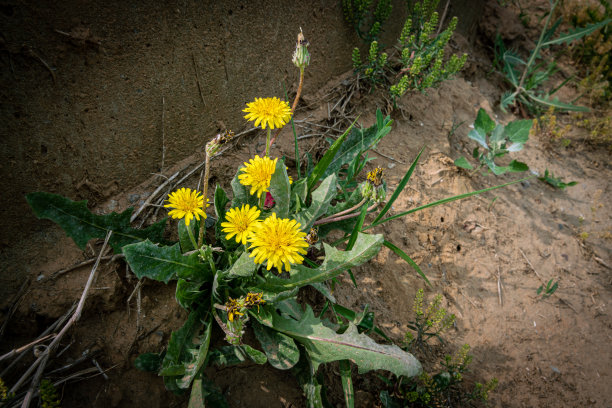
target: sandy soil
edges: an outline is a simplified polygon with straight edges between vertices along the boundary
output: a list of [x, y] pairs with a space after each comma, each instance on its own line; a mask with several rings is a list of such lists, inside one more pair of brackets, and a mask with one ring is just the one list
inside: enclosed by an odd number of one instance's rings
[[[373, 261], [354, 271], [358, 286], [356, 290], [346, 276], [334, 293], [341, 304], [358, 310], [369, 303], [379, 324], [394, 341], [401, 341], [411, 318], [414, 293], [422, 287], [428, 299], [443, 293], [446, 308], [457, 316], [456, 325], [444, 336], [451, 351], [468, 342], [473, 350], [472, 372], [465, 377], [468, 384], [497, 376], [500, 386], [491, 396], [491, 406], [502, 407], [612, 406], [611, 379], [611, 349], [612, 321], [609, 310], [612, 286], [611, 271], [610, 154], [606, 147], [585, 143], [586, 133], [575, 128], [570, 134], [570, 148], [563, 148], [538, 134], [530, 139], [522, 153], [515, 155], [540, 174], [546, 169], [580, 184], [560, 192], [534, 178], [493, 192], [426, 210], [385, 225], [379, 231], [414, 258], [432, 283], [431, 288], [407, 265], [385, 247]], [[127, 302], [135, 287], [135, 279], [126, 274], [125, 265], [120, 261], [103, 264], [83, 317], [64, 343], [71, 346], [54, 364], [53, 369], [74, 360], [88, 350], [107, 371], [108, 379], [98, 376], [61, 387], [64, 407], [126, 407], [130, 406], [171, 407], [185, 406], [185, 399], [165, 391], [161, 378], [133, 369], [132, 362], [139, 353], [162, 350], [172, 331], [183, 323], [186, 315], [174, 300], [174, 286], [144, 282], [139, 316], [136, 297]], [[379, 145], [372, 164], [383, 167], [391, 189], [399, 181], [422, 146], [427, 147], [410, 182], [391, 212], [400, 212], [435, 200], [514, 180], [521, 176], [470, 175], [454, 166], [452, 160], [471, 151], [473, 144], [466, 135], [479, 107], [498, 113], [498, 121], [506, 122], [516, 118], [497, 111], [502, 82], [494, 75], [486, 76], [491, 64], [485, 45], [470, 46], [459, 38], [456, 43], [472, 57], [463, 75], [424, 95], [406, 95], [393, 115], [393, 130]], [[82, 267], [53, 278], [52, 273], [92, 257], [101, 244], [96, 242], [83, 254], [59, 229], [51, 227], [30, 242], [27, 254], [3, 260], [8, 272], [24, 271], [33, 279], [8, 325], [1, 351], [26, 343], [66, 312], [79, 296], [91, 267]], [[232, 407], [303, 407], [305, 403], [297, 383], [284, 372], [248, 364], [235, 368], [207, 371], [223, 391]], [[350, 79], [350, 73], [332, 80], [316, 94], [307, 94], [296, 119], [334, 127], [333, 118], [328, 120], [328, 103], [334, 104]], [[262, 149], [264, 134], [247, 134], [213, 166], [213, 183], [229, 184], [225, 174], [234, 174], [236, 165]], [[95, 209], [101, 212], [126, 208], [150, 194], [161, 181], [154, 177], [132, 190], [121, 192]], [[345, 114], [359, 113], [364, 126], [373, 123], [376, 106], [386, 108], [385, 100], [363, 91], [354, 95]], [[375, 406], [380, 383], [371, 375], [355, 378], [357, 407]], [[281, 133], [275, 154], [293, 157], [293, 146], [288, 128]], [[554, 296], [544, 300], [535, 293], [538, 287], [553, 277], [560, 285]], [[302, 140], [302, 148], [316, 155], [327, 146], [320, 136]], [[196, 166], [203, 158], [196, 153], [167, 172]], [[426, 368], [435, 369], [436, 358], [422, 360]], [[329, 391], [333, 400], [338, 394], [337, 379]], [[183, 186], [196, 187], [197, 176], [187, 180]], [[6, 299], [3, 311], [5, 316], [13, 299]], [[300, 134], [313, 133], [313, 129], [298, 127]], [[89, 359], [73, 370], [91, 367]], [[26, 358], [17, 371], [22, 372], [28, 363]], [[333, 375], [333, 364], [325, 373]]]

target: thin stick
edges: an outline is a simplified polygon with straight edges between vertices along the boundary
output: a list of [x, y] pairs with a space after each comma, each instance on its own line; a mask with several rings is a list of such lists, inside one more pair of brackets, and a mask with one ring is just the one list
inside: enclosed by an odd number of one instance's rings
[[[95, 262], [97, 258], [90, 258], [90, 259], [83, 261], [68, 268], [62, 269], [51, 274], [48, 279], [53, 279], [66, 273], [84, 266], [89, 265]], [[100, 260], [109, 260], [114, 261], [117, 259], [125, 258], [123, 254], [117, 254], [113, 255], [103, 256]]]
[[180, 172], [177, 172], [174, 174], [166, 180], [152, 193], [138, 210], [131, 216], [130, 221], [131, 222], [132, 222], [138, 217], [145, 207], [147, 207], [157, 194], [167, 185], [178, 176]]
[[[78, 304], [72, 316], [55, 338], [29, 369], [27, 373], [30, 373], [36, 366], [38, 368], [22, 404], [22, 408], [28, 408], [30, 404], [32, 396], [38, 387], [40, 379], [50, 356], [54, 351], [63, 337], [73, 324], [79, 320], [88, 294], [95, 277], [97, 269], [100, 263], [101, 258], [106, 248], [113, 231], [109, 230], [106, 236], [105, 240], [98, 257], [93, 267]], [[25, 379], [25, 374], [13, 387], [10, 392], [15, 392]]]
[[401, 161], [390, 156], [386, 155], [375, 149], [371, 149], [371, 150], [380, 155], [386, 158], [399, 163], [401, 164], [405, 164], [405, 163]]
[[29, 280], [25, 279], [20, 288], [16, 296], [15, 295], [15, 300], [12, 304], [0, 329], [0, 340], [3, 336], [9, 321], [16, 310], [22, 299], [24, 295], [29, 284]]
[[439, 35], [446, 17], [446, 16], [450, 2], [450, 0], [448, 0], [445, 7], [441, 18], [439, 21], [439, 26], [436, 33], [436, 37]]
[[546, 283], [544, 279], [541, 277], [535, 269], [530, 261], [522, 250], [522, 249], [519, 248], [519, 251], [522, 255], [532, 270], [541, 281], [542, 283]]
[[501, 274], [498, 268], [497, 281], [498, 294], [499, 302], [500, 306], [503, 306], [502, 296], [501, 283]]
[[45, 341], [55, 336], [55, 334], [50, 334], [48, 335], [43, 337], [35, 340], [30, 343], [23, 346], [19, 348], [14, 349], [11, 351], [1, 356], [0, 357], [0, 362], [4, 360], [12, 357], [17, 354], [21, 353], [40, 343]]
[[[360, 215], [360, 211], [355, 213], [345, 215], [335, 218], [330, 218], [319, 220], [314, 222], [313, 226], [329, 223], [334, 222], [336, 222], [356, 217]], [[380, 203], [375, 203], [367, 209], [367, 212], [370, 212], [374, 210], [379, 204]]]
[[204, 105], [206, 105], [203, 94], [202, 89], [200, 82], [198, 71], [196, 63], [194, 54], [192, 52], [192, 59], [194, 67], [198, 89], [201, 99]]
[[160, 169], [160, 173], [164, 174], [163, 173], [165, 158], [165, 153], [166, 149], [165, 142], [165, 98], [166, 97], [162, 96], [162, 157]]
[[92, 361], [95, 366], [106, 381], [110, 380], [109, 379], [109, 378], [106, 374], [102, 369], [99, 364], [94, 357], [93, 359], [92, 357]]

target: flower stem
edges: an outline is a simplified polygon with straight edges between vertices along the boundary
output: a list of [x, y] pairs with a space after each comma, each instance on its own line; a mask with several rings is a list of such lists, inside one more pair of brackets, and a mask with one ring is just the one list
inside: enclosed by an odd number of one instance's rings
[[271, 138], [271, 129], [268, 125], [267, 134], [266, 143], [266, 147], [265, 156], [268, 157], [269, 157], [269, 153], [271, 144], [270, 136]]
[[[303, 86], [304, 74], [304, 69], [300, 69], [300, 78], [297, 92], [291, 109], [292, 113], [292, 117], [295, 112], [299, 99], [300, 98]], [[270, 143], [270, 145], [274, 143], [282, 128], [279, 128], [275, 133]]]
[[[357, 217], [361, 215], [361, 212], [355, 212], [357, 213], [348, 214], [336, 217], [332, 217], [324, 219], [319, 220], [314, 222], [313, 226], [335, 222], [344, 220]], [[367, 212], [370, 212], [374, 210], [379, 204], [378, 202], [367, 208]]]
[[[202, 182], [203, 188], [203, 196], [204, 200], [203, 205], [203, 211], [206, 212], [207, 202], [208, 184], [210, 169], [210, 157], [207, 151], [206, 153], [205, 164], [205, 170]], [[203, 245], [203, 241], [205, 226], [205, 220], [203, 217], [200, 223], [200, 227], [199, 231], [198, 244], [196, 247], [196, 249]]]
[[[190, 226], [185, 225], [190, 239], [194, 247], [194, 249], [196, 249], [198, 248], [193, 231], [193, 228]], [[204, 220], [200, 221], [203, 222]]]

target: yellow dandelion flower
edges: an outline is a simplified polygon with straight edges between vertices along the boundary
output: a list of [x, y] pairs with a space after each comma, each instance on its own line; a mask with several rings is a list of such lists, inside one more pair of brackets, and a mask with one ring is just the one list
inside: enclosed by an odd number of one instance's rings
[[[204, 199], [201, 193], [194, 190], [194, 191], [188, 188], [182, 188], [170, 194], [169, 193], [168, 203], [163, 207], [170, 208], [174, 208], [168, 213], [172, 218], [177, 219], [185, 218], [185, 223], [188, 227], [190, 220], [194, 218], [199, 221], [201, 216], [204, 219], [208, 218], [202, 208], [203, 207]], [[207, 208], [209, 205], [207, 199]]]
[[244, 117], [250, 121], [255, 121], [254, 125], [257, 127], [261, 124], [262, 129], [265, 129], [267, 124], [271, 129], [283, 127], [290, 119], [292, 114], [291, 109], [288, 103], [276, 97], [272, 98], [255, 98], [254, 102], [247, 103], [247, 108], [242, 110], [248, 114]]
[[267, 271], [276, 266], [280, 274], [284, 264], [285, 270], [290, 271], [290, 264], [301, 264], [304, 259], [302, 255], [307, 253], [306, 249], [308, 245], [304, 239], [306, 234], [300, 230], [300, 224], [294, 220], [277, 218], [274, 212], [270, 217], [255, 225], [251, 234], [247, 240], [252, 244], [249, 248], [255, 263], [261, 264], [267, 261]]
[[237, 243], [241, 243], [246, 246], [247, 238], [250, 234], [254, 224], [258, 222], [257, 220], [261, 212], [256, 207], [252, 207], [248, 204], [244, 205], [240, 208], [233, 208], [226, 212], [226, 222], [221, 223], [222, 231], [229, 234], [226, 235], [226, 239], [229, 240], [235, 235]]
[[248, 163], [244, 163], [245, 166], [239, 170], [245, 173], [238, 176], [238, 177], [241, 184], [247, 186], [251, 186], [250, 195], [257, 193], [257, 198], [261, 197], [262, 193], [267, 192], [270, 185], [271, 178], [275, 171], [276, 164], [278, 159], [276, 158], [273, 160], [268, 157], [260, 158], [257, 154], [254, 159], [250, 159]]

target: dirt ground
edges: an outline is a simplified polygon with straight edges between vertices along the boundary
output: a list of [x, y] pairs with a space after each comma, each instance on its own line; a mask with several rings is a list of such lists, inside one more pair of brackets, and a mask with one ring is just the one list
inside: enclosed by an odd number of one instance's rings
[[[523, 151], [514, 155], [540, 174], [546, 169], [578, 185], [558, 191], [534, 178], [493, 192], [429, 209], [389, 223], [377, 230], [411, 256], [431, 281], [431, 288], [405, 263], [385, 247], [374, 260], [354, 271], [358, 288], [345, 275], [334, 292], [339, 303], [358, 311], [369, 303], [377, 322], [394, 341], [400, 342], [412, 317], [415, 291], [423, 287], [427, 299], [442, 293], [446, 308], [457, 316], [456, 325], [444, 335], [449, 352], [468, 342], [474, 359], [465, 381], [470, 384], [498, 377], [500, 386], [490, 395], [491, 407], [612, 407], [612, 366], [612, 322], [609, 303], [612, 298], [612, 214], [609, 209], [612, 171], [609, 146], [592, 145], [585, 130], [574, 127], [568, 137], [572, 141], [567, 149], [539, 134], [530, 138]], [[443, 198], [519, 179], [521, 175], [471, 175], [452, 164], [459, 155], [469, 156], [474, 144], [466, 136], [479, 108], [497, 114], [497, 120], [505, 123], [517, 117], [499, 112], [498, 103], [504, 86], [499, 76], [491, 72], [491, 29], [501, 27], [516, 44], [528, 46], [535, 33], [515, 25], [515, 10], [489, 6], [487, 21], [480, 26], [481, 39], [472, 44], [458, 35], [454, 45], [471, 56], [462, 75], [425, 94], [410, 94], [400, 100], [400, 108], [392, 113], [393, 130], [370, 155], [377, 158], [370, 165], [383, 167], [391, 190], [399, 182], [422, 146], [427, 146], [411, 180], [391, 211], [396, 213]], [[137, 282], [121, 261], [104, 262], [80, 322], [65, 340], [67, 351], [54, 362], [53, 369], [77, 360], [85, 352], [88, 358], [72, 367], [70, 372], [92, 367], [91, 355], [105, 371], [106, 378], [93, 372], [61, 387], [63, 407], [182, 407], [187, 400], [165, 391], [161, 377], [135, 370], [131, 363], [139, 353], [162, 350], [173, 330], [181, 326], [187, 314], [174, 302], [174, 286], [145, 281], [139, 300], [134, 291]], [[79, 297], [92, 266], [85, 266], [57, 275], [53, 274], [96, 255], [101, 243], [92, 243], [84, 254], [57, 228], [44, 221], [45, 231], [24, 244], [23, 256], [4, 250], [2, 262], [5, 273], [18, 269], [31, 279], [25, 293], [13, 293], [2, 302], [3, 321], [15, 299], [20, 299], [6, 329], [0, 351], [4, 352], [28, 342], [62, 316]], [[306, 404], [296, 381], [281, 370], [247, 364], [238, 367], [206, 372], [221, 388], [231, 407], [302, 407]], [[362, 89], [354, 93], [342, 114], [329, 110], [349, 88], [352, 76], [350, 72], [331, 79], [317, 92], [307, 92], [296, 116], [298, 135], [322, 134], [323, 126], [343, 128], [357, 113], [364, 127], [373, 123], [376, 107], [387, 109], [385, 100]], [[235, 146], [213, 162], [213, 183], [227, 187], [237, 165], [261, 150], [266, 135], [254, 132], [241, 136]], [[96, 207], [98, 212], [117, 211], [141, 202], [159, 186], [160, 179], [154, 176], [129, 191], [120, 191]], [[357, 407], [376, 407], [380, 383], [373, 375], [354, 377]], [[312, 136], [302, 139], [300, 148], [317, 156], [327, 147], [323, 136]], [[293, 143], [289, 129], [284, 129], [273, 153], [293, 158]], [[203, 160], [200, 154], [194, 154], [169, 169], [166, 174], [193, 169]], [[545, 300], [535, 290], [551, 278], [560, 283], [557, 292]], [[6, 378], [12, 380], [28, 366], [29, 355]], [[181, 185], [196, 188], [199, 171]], [[425, 368], [435, 369], [437, 359], [423, 359]], [[339, 382], [331, 383], [330, 397], [337, 398]], [[561, 121], [570, 121], [569, 115], [559, 115]], [[149, 221], [164, 214], [150, 214]], [[325, 373], [333, 375], [333, 364]], [[223, 343], [220, 331], [216, 341]]]

